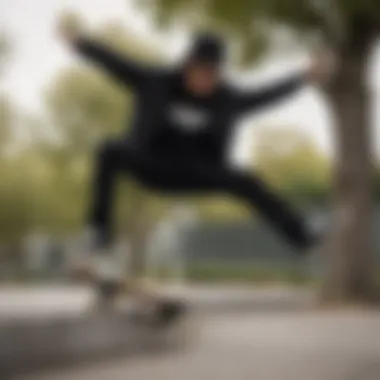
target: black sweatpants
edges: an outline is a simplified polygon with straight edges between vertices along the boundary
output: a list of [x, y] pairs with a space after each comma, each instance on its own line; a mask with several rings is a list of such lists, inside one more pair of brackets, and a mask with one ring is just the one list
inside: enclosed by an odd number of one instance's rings
[[167, 154], [148, 153], [131, 145], [124, 141], [110, 141], [102, 144], [97, 153], [93, 189], [93, 196], [89, 224], [96, 229], [103, 238], [103, 243], [109, 243], [111, 238], [111, 222], [115, 183], [119, 173], [124, 173], [136, 179], [145, 187], [167, 194], [187, 194], [226, 193], [245, 201], [253, 210], [257, 210], [262, 217], [268, 222], [286, 239], [297, 248], [306, 249], [313, 243], [313, 239], [306, 225], [298, 213], [269, 189], [257, 176], [216, 164], [209, 160], [192, 155], [178, 154], [174, 156]]

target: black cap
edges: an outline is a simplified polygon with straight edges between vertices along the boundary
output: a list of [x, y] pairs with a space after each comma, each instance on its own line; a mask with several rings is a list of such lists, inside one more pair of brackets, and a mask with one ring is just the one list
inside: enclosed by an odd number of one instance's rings
[[226, 48], [225, 43], [222, 38], [214, 34], [202, 34], [197, 36], [190, 50], [188, 57], [188, 61], [199, 62], [217, 65], [224, 63], [226, 56]]

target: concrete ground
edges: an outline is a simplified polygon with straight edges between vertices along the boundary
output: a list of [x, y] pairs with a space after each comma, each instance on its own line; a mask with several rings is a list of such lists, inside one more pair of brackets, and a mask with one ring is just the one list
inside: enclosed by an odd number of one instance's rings
[[378, 380], [380, 376], [380, 314], [354, 313], [339, 313], [318, 315], [297, 313], [274, 313], [258, 315], [252, 314], [206, 317], [202, 331], [195, 345], [183, 352], [176, 352], [156, 357], [134, 359], [129, 361], [121, 359], [92, 365], [78, 369], [67, 370], [36, 377], [25, 377], [24, 380], [123, 380], [127, 379], [140, 380], [190, 380], [207, 379], [229, 380], [233, 379], [250, 380]]
[[[198, 289], [188, 292], [196, 302], [197, 296], [205, 305], [219, 297], [219, 308], [201, 310], [196, 321], [197, 325], [191, 334], [188, 346], [180, 351], [129, 358], [118, 358], [32, 376], [24, 376], [21, 380], [151, 380], [230, 380], [234, 379], [247, 380], [380, 380], [380, 312], [371, 311], [313, 311], [306, 307], [310, 299], [304, 293], [289, 289], [274, 288], [262, 290], [226, 288]], [[233, 312], [234, 305], [231, 298], [236, 298], [240, 294], [240, 302], [250, 302], [251, 307], [237, 309]], [[16, 299], [0, 293], [0, 309], [5, 317], [4, 307], [7, 301]], [[80, 305], [78, 293], [76, 303], [66, 293], [66, 304]], [[13, 303], [13, 311], [22, 309], [21, 304]], [[226, 305], [230, 301], [230, 307], [222, 310], [223, 298]], [[44, 305], [50, 304], [45, 297]], [[58, 302], [63, 310], [62, 302]]]
[[[255, 311], [260, 312], [267, 311], [304, 309], [313, 304], [313, 295], [304, 290], [277, 286], [258, 288], [237, 285], [191, 286], [181, 285], [181, 286], [162, 287], [163, 294], [183, 297], [199, 309], [206, 311], [238, 312], [249, 311]], [[70, 317], [81, 315], [87, 310], [91, 309], [91, 305], [94, 301], [94, 296], [90, 288], [82, 286], [75, 286], [53, 284], [49, 285], [35, 285], [26, 287], [4, 286], [0, 287], [0, 321], [27, 318], [38, 318]], [[122, 306], [127, 306], [128, 300], [126, 299]]]

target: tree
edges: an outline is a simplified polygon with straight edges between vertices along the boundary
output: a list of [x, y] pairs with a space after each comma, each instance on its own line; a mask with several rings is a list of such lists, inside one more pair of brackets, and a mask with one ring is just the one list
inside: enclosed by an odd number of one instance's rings
[[335, 225], [331, 250], [331, 269], [325, 284], [322, 296], [326, 301], [337, 302], [348, 300], [369, 300], [374, 293], [373, 260], [371, 239], [372, 207], [372, 179], [370, 139], [370, 93], [366, 84], [366, 71], [369, 56], [380, 33], [380, 2], [376, 0], [357, 1], [353, 0], [324, 0], [320, 1], [306, 0], [216, 0], [212, 1], [204, 0], [156, 0], [153, 5], [149, 3], [157, 20], [164, 21], [181, 18], [186, 21], [201, 25], [210, 24], [231, 33], [239, 43], [246, 57], [255, 57], [268, 50], [274, 31], [285, 28], [308, 45], [315, 41], [322, 43], [333, 50], [337, 57], [337, 69], [331, 81], [321, 89], [328, 100], [335, 120], [335, 130], [337, 155], [334, 172]]
[[[12, 104], [2, 91], [0, 91], [0, 155], [2, 155], [5, 147], [9, 141], [11, 125], [14, 114]], [[10, 57], [11, 53], [11, 47], [10, 40], [7, 34], [0, 31], [0, 82], [3, 75]]]
[[0, 218], [0, 239], [1, 245], [17, 245], [22, 237], [25, 236], [31, 225], [32, 216], [31, 201], [31, 193], [30, 188], [27, 183], [27, 179], [22, 174], [22, 170], [16, 173], [13, 169], [22, 169], [19, 165], [19, 163], [15, 163], [13, 166], [1, 164], [0, 173], [2, 181], [2, 185], [0, 193], [0, 206], [2, 210]]
[[14, 114], [14, 110], [11, 103], [8, 98], [0, 93], [0, 157], [3, 156], [4, 152], [9, 145], [11, 134], [11, 128], [13, 121]]
[[11, 47], [9, 37], [4, 33], [0, 32], [0, 79], [3, 72], [9, 59], [11, 51]]

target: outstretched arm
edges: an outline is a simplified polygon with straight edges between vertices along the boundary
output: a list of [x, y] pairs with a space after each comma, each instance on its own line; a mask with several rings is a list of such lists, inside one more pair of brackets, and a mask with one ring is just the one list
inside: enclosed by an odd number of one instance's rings
[[146, 70], [140, 65], [114, 51], [110, 48], [105, 46], [101, 43], [97, 42], [82, 37], [75, 40], [73, 44], [74, 49], [82, 56], [92, 61], [97, 65], [102, 68], [117, 79], [126, 84], [136, 88], [142, 83], [147, 74]]
[[307, 76], [303, 74], [299, 74], [262, 89], [252, 90], [244, 92], [242, 91], [237, 94], [237, 106], [240, 113], [248, 112], [263, 107], [268, 106], [276, 102], [284, 99], [294, 93], [304, 85], [307, 81]]
[[59, 34], [66, 44], [73, 49], [73, 50], [103, 69], [114, 77], [119, 81], [134, 88], [138, 88], [147, 76], [149, 71], [141, 65], [123, 56], [107, 46], [101, 43], [85, 37], [78, 31], [70, 28], [64, 24], [60, 24], [58, 30]]
[[326, 54], [316, 56], [312, 61], [307, 70], [302, 73], [297, 74], [263, 89], [243, 92], [243, 91], [238, 92], [237, 97], [237, 107], [239, 112], [242, 113], [248, 112], [274, 103], [285, 99], [307, 84], [320, 84], [326, 81], [332, 73], [332, 68], [333, 60]]

